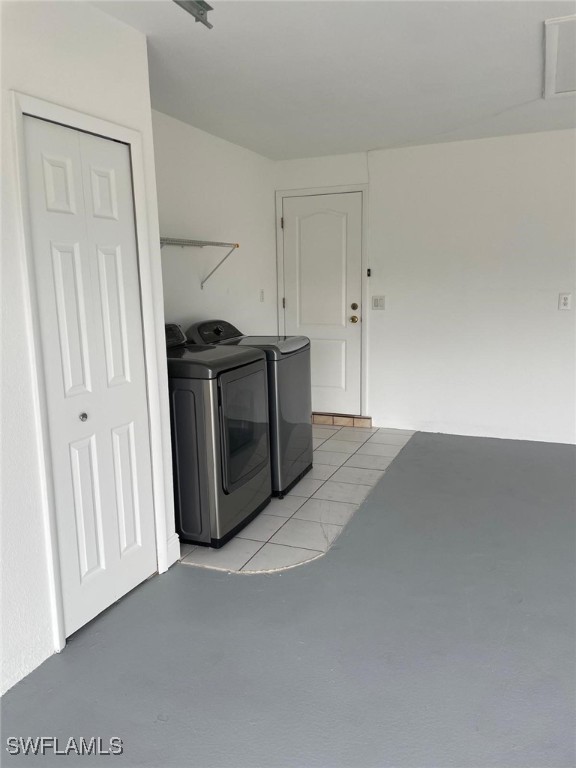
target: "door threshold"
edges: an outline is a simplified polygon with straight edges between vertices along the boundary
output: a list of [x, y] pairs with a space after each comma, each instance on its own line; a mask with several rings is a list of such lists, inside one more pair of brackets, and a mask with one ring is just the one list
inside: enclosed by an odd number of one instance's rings
[[372, 418], [358, 415], [321, 413], [316, 412], [312, 414], [312, 424], [317, 425], [347, 427], [368, 428], [372, 428]]

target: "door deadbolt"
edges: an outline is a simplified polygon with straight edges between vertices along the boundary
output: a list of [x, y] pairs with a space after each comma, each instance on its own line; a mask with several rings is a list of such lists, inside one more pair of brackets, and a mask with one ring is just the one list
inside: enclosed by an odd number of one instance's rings
[[355, 311], [356, 310], [358, 309], [358, 304], [354, 302], [354, 303], [351, 304], [351, 309]]
[[85, 412], [83, 412], [79, 414], [79, 417], [80, 421], [85, 422], [88, 418], [88, 414]]
[[350, 317], [350, 322], [355, 324], [356, 323], [360, 320], [359, 319], [356, 315], [354, 315]]

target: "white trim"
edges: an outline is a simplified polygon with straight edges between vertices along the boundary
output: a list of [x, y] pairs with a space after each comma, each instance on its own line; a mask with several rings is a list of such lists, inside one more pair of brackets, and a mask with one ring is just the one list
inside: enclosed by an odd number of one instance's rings
[[169, 536], [167, 543], [167, 548], [168, 560], [169, 564], [172, 564], [180, 559], [180, 540], [178, 534], [175, 532]]
[[46, 394], [43, 375], [43, 353], [40, 341], [39, 319], [35, 275], [32, 261], [31, 230], [25, 182], [25, 148], [22, 104], [17, 93], [12, 92], [12, 119], [15, 141], [15, 179], [20, 215], [19, 225], [16, 229], [19, 236], [21, 249], [25, 256], [23, 265], [25, 290], [24, 294], [27, 334], [32, 340], [32, 349], [31, 369], [35, 375], [33, 386], [33, 414], [36, 425], [37, 448], [40, 461], [40, 486], [42, 502], [42, 512], [48, 570], [48, 588], [52, 612], [52, 637], [55, 651], [62, 651], [66, 642], [64, 623], [60, 562], [56, 525], [52, 466], [49, 444]]
[[153, 493], [158, 573], [163, 573], [180, 556], [173, 541], [179, 538], [167, 529], [166, 488], [167, 469], [171, 460], [169, 449], [164, 448], [161, 374], [166, 364], [165, 351], [157, 332], [157, 306], [161, 308], [162, 296], [155, 295], [148, 221], [144, 158], [141, 135], [139, 131], [17, 92], [12, 90], [13, 124], [16, 145], [15, 172], [20, 208], [20, 238], [25, 257], [26, 312], [28, 329], [33, 341], [32, 369], [35, 373], [34, 416], [37, 426], [41, 476], [44, 522], [49, 576], [49, 590], [52, 613], [52, 631], [55, 651], [61, 651], [65, 644], [64, 616], [51, 465], [51, 456], [47, 424], [47, 404], [40, 337], [35, 275], [32, 260], [31, 233], [27, 195], [24, 129], [24, 115], [33, 116], [128, 144], [130, 149], [135, 212], [145, 359], [147, 378], [147, 394], [150, 432]]
[[285, 282], [284, 277], [283, 242], [283, 230], [281, 225], [283, 196], [281, 192], [276, 192], [275, 199], [276, 227], [276, 262], [277, 284], [277, 327], [279, 335], [285, 335], [286, 331], [285, 326], [285, 313], [282, 306], [284, 295], [284, 286]]
[[368, 367], [368, 354], [369, 320], [369, 279], [367, 275], [368, 265], [368, 196], [369, 188], [368, 184], [354, 184], [329, 187], [314, 187], [310, 188], [276, 191], [276, 233], [277, 255], [278, 297], [277, 305], [279, 334], [286, 334], [285, 311], [282, 306], [282, 299], [284, 295], [284, 251], [283, 232], [281, 225], [284, 198], [295, 197], [317, 196], [331, 194], [343, 194], [351, 192], [360, 192], [362, 196], [362, 229], [361, 278], [362, 306], [360, 386], [360, 415], [369, 416]]
[[556, 91], [556, 80], [558, 53], [559, 25], [571, 22], [576, 23], [576, 15], [573, 15], [545, 20], [544, 25], [544, 47], [545, 51], [543, 99], [574, 96], [575, 91]]

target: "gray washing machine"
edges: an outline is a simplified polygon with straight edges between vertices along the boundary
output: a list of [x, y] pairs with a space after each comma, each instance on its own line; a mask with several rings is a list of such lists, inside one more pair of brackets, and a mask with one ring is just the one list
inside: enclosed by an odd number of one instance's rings
[[183, 331], [176, 325], [167, 325], [166, 334], [172, 438], [176, 525], [181, 540], [219, 548], [250, 521], [270, 502], [271, 484], [266, 357], [262, 351], [252, 348], [188, 345]]
[[270, 405], [269, 419], [270, 425], [272, 475], [273, 494], [281, 498], [311, 469], [313, 457], [311, 399], [310, 340], [303, 336], [246, 336], [228, 322], [219, 319], [193, 324], [187, 331], [188, 341], [200, 344], [215, 344], [247, 348], [257, 348], [266, 354]]

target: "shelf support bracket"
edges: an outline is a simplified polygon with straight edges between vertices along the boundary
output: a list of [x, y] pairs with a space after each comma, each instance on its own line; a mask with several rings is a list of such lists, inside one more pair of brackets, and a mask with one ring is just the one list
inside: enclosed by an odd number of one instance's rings
[[182, 247], [197, 247], [201, 248], [209, 246], [227, 248], [229, 249], [226, 254], [201, 282], [200, 287], [203, 290], [205, 284], [208, 280], [220, 267], [228, 258], [232, 252], [240, 247], [238, 243], [226, 243], [211, 241], [181, 239], [165, 237], [161, 237], [160, 242], [161, 249], [166, 245], [172, 245]]
[[201, 282], [200, 286], [202, 291], [205, 284], [208, 280], [220, 267], [228, 258], [232, 254], [234, 250], [240, 246], [234, 243], [230, 249], [223, 258], [209, 273]]

